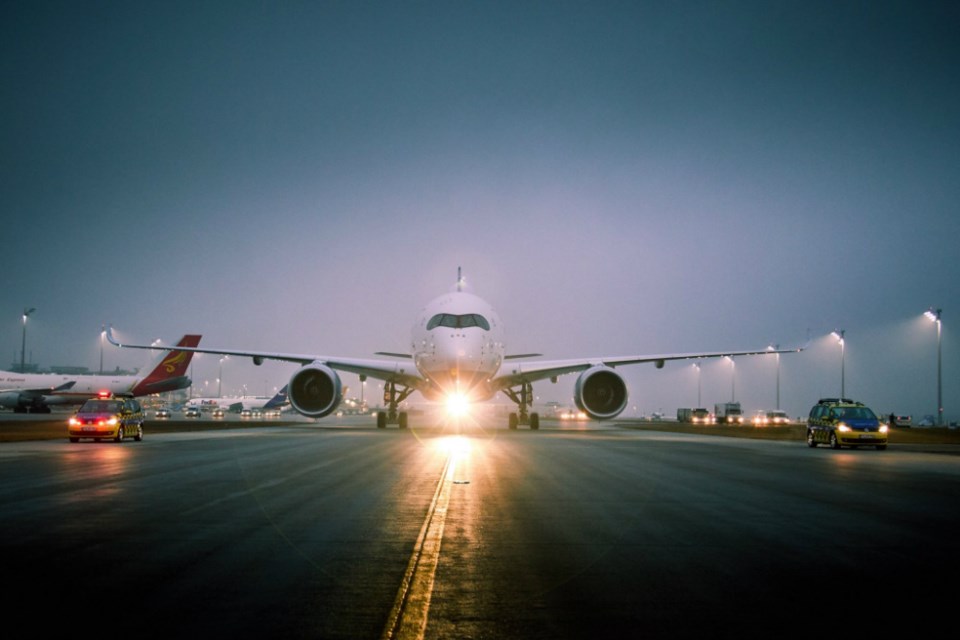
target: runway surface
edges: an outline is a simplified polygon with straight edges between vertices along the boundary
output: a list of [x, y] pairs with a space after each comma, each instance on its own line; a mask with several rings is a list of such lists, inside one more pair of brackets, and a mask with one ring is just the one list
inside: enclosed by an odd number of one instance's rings
[[960, 527], [960, 457], [900, 451], [810, 449], [801, 443], [669, 434], [593, 424], [582, 428], [529, 430], [420, 428], [376, 430], [368, 422], [319, 424], [150, 435], [141, 443], [20, 442], [0, 444], [0, 510], [8, 629], [25, 629], [17, 638], [104, 631], [146, 637], [423, 638], [746, 637], [838, 632], [837, 621], [854, 621], [857, 635], [908, 629], [917, 634], [951, 623], [960, 565], [955, 543]]

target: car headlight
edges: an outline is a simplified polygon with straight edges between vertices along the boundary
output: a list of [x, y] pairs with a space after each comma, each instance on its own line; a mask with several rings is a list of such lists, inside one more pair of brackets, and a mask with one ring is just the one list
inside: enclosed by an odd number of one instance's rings
[[888, 426], [884, 424], [881, 424], [879, 429], [880, 433], [882, 433], [886, 434], [888, 431]]
[[850, 431], [850, 427], [846, 425], [847, 424], [841, 422], [836, 425], [837, 430], [841, 431], [842, 432], [846, 432]]

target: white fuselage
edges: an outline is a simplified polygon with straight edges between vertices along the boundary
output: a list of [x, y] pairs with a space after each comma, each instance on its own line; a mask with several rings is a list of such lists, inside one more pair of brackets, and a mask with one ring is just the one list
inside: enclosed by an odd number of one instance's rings
[[[129, 375], [121, 376], [101, 375], [25, 374], [3, 371], [0, 375], [0, 388], [8, 391], [0, 396], [9, 395], [11, 400], [10, 406], [15, 406], [19, 389], [51, 389], [51, 394], [43, 393], [44, 403], [50, 405], [77, 404], [102, 392], [107, 392], [115, 394], [129, 393], [140, 377]], [[57, 391], [52, 390], [73, 381], [74, 385], [65, 390]], [[8, 405], [7, 401], [1, 404]]]
[[431, 399], [456, 393], [467, 396], [471, 401], [488, 400], [495, 392], [489, 383], [499, 370], [504, 358], [504, 341], [502, 324], [498, 315], [486, 301], [472, 294], [461, 291], [454, 291], [434, 299], [424, 307], [413, 326], [411, 350], [416, 368], [431, 385], [423, 394]]
[[211, 397], [207, 398], [195, 397], [189, 399], [188, 404], [199, 406], [202, 410], [207, 408], [211, 409], [215, 408], [227, 409], [237, 405], [241, 405], [243, 409], [248, 409], [263, 408], [272, 398], [264, 396], [235, 396], [233, 397]]

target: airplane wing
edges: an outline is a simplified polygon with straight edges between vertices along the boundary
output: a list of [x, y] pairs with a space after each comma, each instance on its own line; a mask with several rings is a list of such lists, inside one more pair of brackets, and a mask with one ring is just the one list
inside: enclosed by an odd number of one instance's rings
[[802, 348], [783, 350], [769, 349], [691, 353], [605, 357], [548, 361], [520, 362], [511, 362], [504, 365], [492, 384], [501, 389], [505, 389], [522, 384], [587, 370], [595, 366], [605, 366], [613, 368], [619, 366], [652, 362], [661, 369], [666, 361], [740, 356], [800, 352]]
[[411, 359], [404, 361], [347, 358], [308, 354], [242, 350], [218, 349], [206, 347], [189, 347], [160, 344], [151, 345], [118, 343], [112, 334], [112, 326], [107, 326], [106, 331], [107, 340], [116, 347], [158, 350], [174, 350], [252, 358], [254, 364], [260, 365], [264, 360], [273, 360], [300, 364], [321, 363], [333, 369], [357, 374], [384, 381], [398, 383], [417, 390], [426, 385], [426, 381], [418, 373]]
[[18, 388], [4, 389], [0, 389], [0, 393], [13, 392], [18, 392], [24, 395], [33, 396], [37, 396], [48, 395], [52, 393], [64, 392], [72, 388], [76, 383], [76, 381], [70, 381], [55, 387], [48, 387], [29, 389]]

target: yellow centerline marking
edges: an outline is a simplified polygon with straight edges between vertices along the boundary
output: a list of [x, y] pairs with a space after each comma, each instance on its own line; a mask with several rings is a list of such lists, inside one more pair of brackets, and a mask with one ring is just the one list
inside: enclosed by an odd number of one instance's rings
[[390, 613], [382, 636], [382, 640], [423, 640], [426, 627], [435, 574], [439, 561], [440, 549], [456, 463], [457, 452], [450, 452], [442, 475]]

